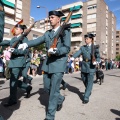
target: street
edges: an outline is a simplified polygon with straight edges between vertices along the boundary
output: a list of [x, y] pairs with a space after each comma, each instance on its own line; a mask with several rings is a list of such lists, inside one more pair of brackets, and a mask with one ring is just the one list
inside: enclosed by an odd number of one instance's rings
[[[94, 84], [91, 96], [90, 95], [90, 100], [88, 104], [82, 104], [82, 100], [85, 88], [83, 84], [80, 76], [80, 72], [76, 72], [72, 74], [66, 74], [64, 75], [64, 79], [69, 85], [67, 89], [65, 90], [60, 89], [61, 93], [61, 94], [65, 96], [65, 100], [63, 104], [63, 108], [58, 112], [56, 112], [55, 120], [120, 120], [120, 69], [113, 69], [115, 70], [104, 71], [105, 76], [103, 85], [99, 85], [99, 83], [94, 83]], [[28, 99], [24, 98], [25, 96], [25, 92], [19, 89], [18, 90], [18, 104], [7, 108], [3, 107], [3, 103], [7, 102], [7, 99], [9, 95], [9, 82], [4, 79], [0, 78], [0, 115], [2, 115], [3, 116], [5, 120], [44, 120], [45, 118], [46, 111], [46, 107], [48, 103], [48, 95], [44, 92], [43, 87], [43, 81], [42, 76], [37, 75], [33, 80], [32, 83], [33, 88], [31, 93], [31, 97]]]

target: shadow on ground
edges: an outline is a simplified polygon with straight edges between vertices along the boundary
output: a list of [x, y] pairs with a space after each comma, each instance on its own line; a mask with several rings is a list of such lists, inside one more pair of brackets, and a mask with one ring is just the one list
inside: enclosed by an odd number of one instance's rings
[[[114, 109], [110, 109], [111, 112], [119, 116], [120, 116], [120, 111]], [[120, 120], [120, 118], [115, 118], [115, 120]]]
[[48, 92], [47, 94], [44, 90], [44, 88], [40, 88], [38, 94], [39, 92], [40, 97], [37, 99], [39, 100], [41, 105], [45, 106], [45, 112], [47, 113], [48, 104], [49, 98]]
[[78, 95], [81, 100], [83, 101], [83, 95], [84, 93], [79, 91], [79, 89], [73, 86], [69, 85], [67, 87], [69, 91], [74, 93]]

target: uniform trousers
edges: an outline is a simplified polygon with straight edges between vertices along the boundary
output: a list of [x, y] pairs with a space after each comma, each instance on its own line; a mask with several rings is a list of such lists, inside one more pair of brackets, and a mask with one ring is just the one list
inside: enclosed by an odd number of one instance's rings
[[48, 109], [46, 117], [47, 119], [54, 120], [55, 114], [57, 107], [58, 104], [62, 104], [63, 100], [64, 102], [64, 98], [60, 93], [60, 86], [64, 73], [65, 72], [61, 73], [58, 73], [48, 74], [45, 72], [43, 76], [44, 87], [45, 91], [47, 91], [49, 94], [49, 100]]
[[22, 73], [23, 78], [23, 82], [26, 83], [28, 79], [30, 82], [33, 78], [27, 74], [30, 67], [31, 66], [25, 66], [27, 67], [23, 68]]
[[85, 88], [84, 100], [85, 100], [89, 101], [89, 97], [91, 94], [92, 89], [93, 85], [94, 73], [87, 73], [81, 72], [81, 77], [85, 86], [86, 90]]
[[10, 71], [11, 76], [10, 79], [10, 97], [8, 102], [11, 103], [17, 102], [17, 87], [18, 87], [26, 91], [26, 90], [28, 86], [28, 85], [23, 82], [20, 80], [18, 80], [21, 72], [23, 70], [22, 66], [21, 68], [11, 68]]

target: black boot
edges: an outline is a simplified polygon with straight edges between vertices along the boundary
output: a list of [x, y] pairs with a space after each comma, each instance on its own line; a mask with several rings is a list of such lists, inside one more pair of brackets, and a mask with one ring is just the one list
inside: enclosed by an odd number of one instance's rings
[[29, 98], [30, 97], [30, 93], [32, 89], [32, 86], [28, 86], [26, 90], [27, 93], [26, 98]]

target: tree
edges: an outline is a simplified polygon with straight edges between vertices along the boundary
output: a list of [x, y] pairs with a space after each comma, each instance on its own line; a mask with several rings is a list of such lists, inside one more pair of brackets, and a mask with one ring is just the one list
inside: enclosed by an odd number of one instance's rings
[[117, 61], [120, 61], [120, 55], [117, 55], [116, 58]]
[[40, 51], [41, 50], [42, 50], [44, 54], [46, 51], [45, 44], [43, 44], [33, 47], [33, 51], [36, 50]]

